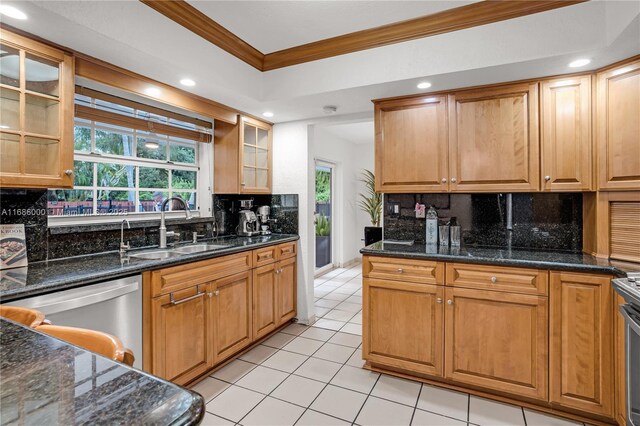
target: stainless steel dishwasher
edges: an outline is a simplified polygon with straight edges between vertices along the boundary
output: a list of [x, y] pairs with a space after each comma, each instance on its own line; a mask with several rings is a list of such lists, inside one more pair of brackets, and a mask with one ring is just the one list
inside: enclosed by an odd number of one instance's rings
[[117, 336], [123, 343], [127, 347], [133, 351], [135, 358], [134, 367], [142, 369], [142, 281], [141, 274], [105, 282], [14, 301], [5, 304], [36, 309], [42, 312], [53, 324], [58, 325], [78, 327], [101, 331]]

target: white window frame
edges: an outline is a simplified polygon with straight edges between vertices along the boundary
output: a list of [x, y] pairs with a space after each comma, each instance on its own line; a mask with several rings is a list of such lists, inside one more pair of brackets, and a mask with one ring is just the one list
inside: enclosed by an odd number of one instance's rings
[[[196, 196], [196, 208], [192, 212], [194, 217], [212, 217], [212, 205], [211, 189], [213, 161], [212, 143], [205, 143], [195, 142], [196, 154], [196, 163], [192, 164], [142, 158], [136, 156], [138, 133], [145, 135], [150, 133], [76, 118], [75, 125], [91, 129], [91, 151], [74, 151], [74, 161], [86, 161], [97, 163], [135, 165], [135, 179], [137, 186], [133, 188], [127, 187], [97, 187], [97, 167], [94, 166], [93, 186], [88, 187], [80, 186], [72, 188], [76, 190], [93, 190], [93, 199], [97, 200], [97, 190], [135, 191], [135, 205], [139, 206], [139, 192], [155, 191], [166, 192], [194, 192]], [[175, 170], [196, 171], [196, 190], [182, 189], [172, 189], [171, 184], [171, 174], [169, 173], [169, 188], [139, 188], [139, 167], [151, 167]], [[120, 222], [125, 218], [130, 221], [139, 221], [160, 219], [160, 212], [124, 212], [120, 214], [97, 214], [98, 202], [93, 204], [93, 213], [85, 215], [48, 216], [48, 223], [50, 227], [70, 225], [99, 224]], [[96, 130], [104, 130], [126, 134], [132, 137], [132, 156], [130, 157], [96, 152]], [[179, 139], [158, 135], [160, 139], [166, 141], [167, 157], [170, 151], [170, 143], [180, 145]], [[179, 211], [165, 212], [166, 218], [179, 218], [184, 217], [184, 212]]]

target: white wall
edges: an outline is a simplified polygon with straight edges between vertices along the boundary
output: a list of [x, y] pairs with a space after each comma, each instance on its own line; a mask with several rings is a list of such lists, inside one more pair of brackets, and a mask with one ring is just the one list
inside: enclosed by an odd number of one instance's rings
[[307, 323], [314, 320], [313, 299], [314, 250], [311, 245], [315, 241], [309, 236], [314, 234], [313, 219], [313, 192], [314, 176], [311, 172], [309, 156], [309, 124], [299, 122], [276, 124], [273, 129], [273, 193], [280, 194], [299, 194], [299, 232], [300, 238], [298, 248], [297, 273], [298, 277], [297, 296], [297, 317], [300, 322]]
[[[359, 177], [360, 174], [363, 169], [367, 169], [374, 172], [374, 150], [373, 135], [371, 143], [365, 144], [355, 144], [355, 170]], [[360, 239], [364, 239], [364, 226], [371, 226], [370, 216], [365, 212], [358, 208], [356, 218], [356, 227], [359, 233], [358, 240], [358, 250], [364, 246], [364, 241], [360, 241]], [[358, 181], [356, 184], [357, 193], [364, 193], [365, 187], [363, 183]]]

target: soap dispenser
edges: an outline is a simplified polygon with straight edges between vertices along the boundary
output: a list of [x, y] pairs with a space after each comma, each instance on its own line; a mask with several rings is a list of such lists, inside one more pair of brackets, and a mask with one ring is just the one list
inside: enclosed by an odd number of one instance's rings
[[425, 240], [427, 245], [437, 245], [438, 241], [438, 216], [435, 207], [431, 205], [426, 215], [426, 233]]

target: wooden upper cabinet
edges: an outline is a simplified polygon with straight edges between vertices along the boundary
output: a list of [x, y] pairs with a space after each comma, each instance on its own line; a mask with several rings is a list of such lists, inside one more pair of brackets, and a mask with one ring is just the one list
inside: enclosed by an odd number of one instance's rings
[[381, 192], [446, 192], [448, 188], [448, 176], [447, 163], [448, 159], [447, 124], [446, 96], [433, 96], [429, 97], [405, 99], [380, 102], [375, 104], [376, 178], [376, 189]]
[[548, 297], [532, 295], [459, 288], [446, 288], [445, 339], [445, 377], [459, 382], [491, 389], [507, 393], [546, 401], [548, 393], [547, 383], [548, 371]]
[[449, 105], [450, 187], [452, 191], [465, 192], [494, 191], [536, 191], [539, 187], [538, 83], [523, 83], [491, 88], [459, 92], [449, 95]]
[[610, 418], [614, 418], [614, 341], [613, 290], [610, 283], [611, 277], [565, 272], [551, 272], [550, 317], [550, 402], [555, 405], [602, 415]]
[[584, 191], [592, 189], [593, 162], [592, 157], [593, 153], [591, 96], [592, 84], [590, 75], [541, 82], [541, 157], [542, 191]]
[[609, 190], [640, 190], [640, 59], [597, 74], [597, 139], [599, 163], [598, 189]]
[[3, 53], [3, 64], [0, 70], [0, 187], [17, 188], [73, 188], [73, 143], [74, 61], [72, 55], [3, 29], [0, 35], [0, 47]]
[[215, 122], [214, 151], [214, 192], [220, 194], [271, 194], [272, 182], [272, 125], [247, 117], [240, 116], [236, 125], [220, 122]]

